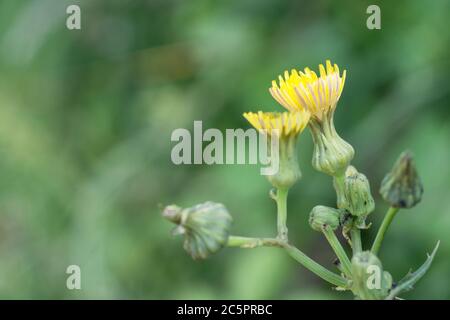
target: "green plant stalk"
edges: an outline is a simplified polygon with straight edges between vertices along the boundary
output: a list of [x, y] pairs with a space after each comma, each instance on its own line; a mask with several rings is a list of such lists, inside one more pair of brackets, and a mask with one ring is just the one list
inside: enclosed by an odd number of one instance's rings
[[305, 254], [301, 251], [295, 247], [288, 244], [286, 244], [284, 248], [287, 253], [306, 268], [324, 280], [338, 287], [344, 288], [348, 289], [350, 284], [346, 279], [330, 271], [310, 258]]
[[344, 193], [344, 189], [345, 177], [344, 173], [341, 174], [333, 177], [333, 185], [336, 192], [337, 200], [337, 208], [341, 209], [345, 205], [345, 201], [343, 193]]
[[354, 226], [351, 230], [350, 232], [351, 236], [351, 241], [353, 253], [353, 255], [362, 251], [361, 230]]
[[325, 226], [322, 231], [339, 260], [341, 264], [342, 268], [342, 270], [346, 276], [350, 278], [351, 276], [351, 263], [344, 249], [335, 234], [333, 230], [328, 226]]
[[287, 203], [288, 189], [279, 188], [278, 187], [276, 196], [277, 208], [277, 226], [278, 234], [277, 238], [283, 241], [287, 242], [288, 240], [287, 216]]
[[262, 247], [264, 246], [267, 247], [284, 247], [283, 242], [278, 239], [272, 238], [256, 238], [236, 236], [229, 236], [227, 244], [228, 247], [251, 248]]
[[230, 236], [227, 245], [229, 247], [249, 248], [264, 247], [279, 247], [284, 249], [289, 255], [306, 268], [324, 280], [336, 286], [344, 288], [349, 288], [349, 283], [346, 279], [327, 269], [313, 260], [297, 248], [281, 240], [272, 238], [257, 238], [234, 236]]
[[372, 246], [371, 251], [373, 254], [377, 255], [381, 246], [385, 234], [396, 214], [399, 210], [399, 208], [390, 207], [387, 212], [377, 233], [376, 237]]

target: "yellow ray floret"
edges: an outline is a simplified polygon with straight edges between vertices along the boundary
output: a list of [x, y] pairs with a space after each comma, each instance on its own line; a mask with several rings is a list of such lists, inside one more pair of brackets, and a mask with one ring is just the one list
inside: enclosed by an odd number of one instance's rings
[[250, 112], [242, 114], [250, 123], [255, 128], [260, 131], [265, 131], [272, 136], [275, 132], [282, 136], [296, 135], [300, 133], [304, 130], [308, 123], [310, 116], [309, 112], [285, 112], [281, 113], [273, 112], [264, 112], [260, 111], [256, 113]]
[[339, 68], [336, 64], [332, 65], [328, 59], [325, 68], [321, 63], [319, 66], [319, 76], [308, 68], [305, 68], [303, 72], [293, 69], [290, 73], [286, 70], [283, 77], [279, 75], [279, 83], [272, 81], [272, 86], [269, 90], [274, 99], [291, 112], [307, 110], [310, 111], [312, 116], [316, 118], [321, 119], [324, 113], [335, 108], [343, 89], [346, 76], [346, 70], [340, 76]]

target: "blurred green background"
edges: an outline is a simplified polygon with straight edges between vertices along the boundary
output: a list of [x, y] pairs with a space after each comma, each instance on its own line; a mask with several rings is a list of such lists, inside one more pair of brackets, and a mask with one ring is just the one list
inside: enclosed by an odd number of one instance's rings
[[[203, 128], [249, 128], [241, 113], [259, 110], [283, 110], [267, 93], [271, 80], [286, 69], [309, 67], [315, 69], [328, 58], [347, 71], [347, 81], [335, 116], [339, 133], [357, 149], [353, 164], [368, 176], [378, 205], [370, 220], [375, 224], [362, 238], [368, 246], [387, 208], [378, 195], [379, 182], [403, 149], [413, 150], [425, 188], [424, 200], [412, 210], [399, 212], [380, 252], [385, 267], [398, 280], [411, 268], [417, 268], [439, 239], [442, 245], [429, 272], [405, 299], [450, 299], [450, 133], [449, 84], [450, 58], [449, 0], [372, 1], [187, 0], [68, 0], [1, 0], [0, 5], [0, 298], [33, 298], [244, 299], [322, 299], [352, 298], [349, 294], [336, 292], [279, 250], [262, 248], [253, 250], [226, 249], [206, 261], [192, 261], [182, 248], [182, 239], [170, 236], [172, 225], [160, 217], [160, 207], [172, 203], [185, 207], [209, 200], [225, 203], [234, 217], [233, 233], [252, 236], [272, 236], [275, 232], [275, 204], [267, 197], [270, 186], [255, 165], [175, 165], [170, 162], [171, 132], [178, 127], [192, 130], [194, 120], [203, 120]], [[306, 130], [298, 145], [303, 178], [293, 189], [288, 200], [290, 240], [312, 257], [332, 269], [333, 254], [323, 238], [307, 226], [308, 212], [316, 204], [332, 205], [336, 202], [330, 178], [311, 169], [312, 142]], [[81, 6], [82, 30], [69, 31], [66, 27], [66, 8], [70, 3]], [[72, 264], [81, 266], [82, 290], [66, 290], [66, 267]], [[367, 5], [378, 4], [381, 8], [382, 30], [366, 29]]]

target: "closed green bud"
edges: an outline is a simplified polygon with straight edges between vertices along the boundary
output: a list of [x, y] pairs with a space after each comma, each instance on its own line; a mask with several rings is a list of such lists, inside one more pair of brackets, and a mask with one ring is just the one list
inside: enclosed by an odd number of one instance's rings
[[392, 169], [385, 177], [382, 182], [380, 190], [380, 193], [385, 201], [389, 203], [392, 207], [401, 208], [411, 208], [421, 201], [423, 190], [422, 182], [418, 174], [414, 163], [412, 154], [408, 151], [404, 151], [397, 160]]
[[354, 216], [361, 217], [365, 217], [373, 211], [375, 207], [375, 203], [373, 198], [371, 194], [369, 182], [365, 175], [357, 171], [353, 166], [349, 166], [346, 171], [345, 175], [344, 190], [344, 205], [346, 210], [350, 212]]
[[312, 135], [314, 144], [314, 148], [312, 162], [313, 167], [317, 170], [332, 176], [336, 176], [341, 175], [350, 163], [354, 156], [354, 151], [353, 147], [339, 136], [335, 129], [333, 121], [332, 113], [321, 121], [311, 120], [309, 125]]
[[163, 210], [163, 216], [172, 222], [178, 225], [174, 230], [174, 234], [180, 234], [184, 235], [184, 249], [190, 254], [193, 259], [205, 259], [210, 255], [220, 250], [227, 243], [232, 220], [231, 216], [223, 205], [219, 203], [209, 202], [202, 203], [189, 208], [183, 209], [174, 205], [168, 206]]
[[339, 210], [329, 207], [319, 205], [314, 207], [310, 213], [309, 221], [310, 225], [314, 230], [318, 231], [322, 231], [327, 226], [334, 230], [338, 228], [340, 223], [340, 217], [341, 213]]
[[384, 271], [380, 261], [374, 254], [369, 251], [363, 251], [355, 254], [352, 259], [352, 278], [353, 282], [352, 289], [354, 293], [358, 295], [359, 298], [366, 300], [377, 300], [384, 299], [388, 294], [392, 286], [392, 276], [386, 271]]

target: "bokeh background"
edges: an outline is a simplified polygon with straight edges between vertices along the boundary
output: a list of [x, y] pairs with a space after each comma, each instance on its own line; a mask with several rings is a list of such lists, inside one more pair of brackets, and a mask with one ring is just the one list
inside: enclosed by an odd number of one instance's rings
[[[192, 261], [182, 248], [182, 239], [170, 236], [171, 225], [160, 217], [161, 206], [174, 203], [184, 207], [209, 200], [225, 203], [234, 217], [233, 233], [252, 236], [272, 236], [275, 232], [275, 205], [268, 195], [270, 186], [255, 165], [173, 165], [170, 160], [172, 130], [179, 128], [192, 129], [194, 120], [202, 120], [204, 128], [249, 128], [241, 113], [258, 110], [282, 110], [268, 93], [271, 80], [287, 68], [315, 67], [329, 58], [347, 72], [347, 82], [335, 116], [339, 133], [356, 148], [354, 165], [369, 177], [378, 206], [370, 218], [374, 225], [363, 237], [368, 247], [387, 207], [378, 197], [379, 182], [402, 150], [412, 149], [426, 190], [422, 202], [412, 210], [400, 212], [388, 233], [381, 254], [385, 268], [398, 280], [411, 268], [417, 268], [439, 239], [442, 245], [429, 272], [405, 299], [450, 299], [450, 133], [449, 74], [450, 30], [448, 26], [449, 0], [357, 1], [329, 1], [231, 0], [227, 1], [175, 0], [1, 0], [0, 5], [0, 298], [129, 299], [333, 299], [352, 298], [349, 294], [336, 292], [279, 250], [267, 248], [251, 250], [225, 249], [207, 261]], [[332, 269], [333, 254], [322, 237], [307, 226], [308, 211], [316, 204], [334, 205], [335, 197], [330, 178], [311, 169], [312, 142], [307, 131], [298, 143], [303, 180], [294, 187], [288, 200], [290, 240], [321, 263]], [[82, 290], [66, 290], [66, 267], [74, 263], [82, 267]], [[70, 31], [65, 27], [67, 5], [81, 5], [82, 30]], [[367, 5], [378, 4], [381, 8], [382, 30], [366, 29]]]

